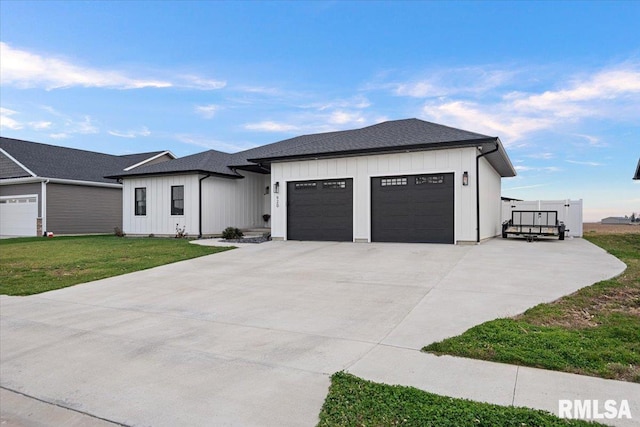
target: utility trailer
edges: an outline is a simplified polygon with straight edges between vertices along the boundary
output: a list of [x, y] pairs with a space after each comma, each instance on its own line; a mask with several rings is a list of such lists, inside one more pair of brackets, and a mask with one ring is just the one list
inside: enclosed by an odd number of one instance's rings
[[510, 235], [524, 236], [529, 242], [537, 239], [541, 236], [557, 236], [560, 240], [564, 240], [566, 231], [564, 222], [558, 220], [558, 211], [534, 211], [514, 210], [510, 220], [505, 221], [502, 225], [502, 237], [506, 238]]

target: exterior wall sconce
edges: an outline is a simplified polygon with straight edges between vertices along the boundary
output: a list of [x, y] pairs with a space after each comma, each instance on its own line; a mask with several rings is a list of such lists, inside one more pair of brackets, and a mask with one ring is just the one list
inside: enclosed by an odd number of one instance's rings
[[270, 188], [271, 187], [267, 186], [266, 185], [265, 190], [263, 194], [265, 195], [269, 195], [270, 191]]
[[273, 192], [276, 194], [280, 193], [279, 192], [279, 186], [280, 188], [279, 182], [275, 182], [274, 186], [273, 187]]
[[463, 174], [462, 178], [462, 182], [463, 186], [468, 186], [469, 182], [469, 180], [468, 171], [464, 171]]

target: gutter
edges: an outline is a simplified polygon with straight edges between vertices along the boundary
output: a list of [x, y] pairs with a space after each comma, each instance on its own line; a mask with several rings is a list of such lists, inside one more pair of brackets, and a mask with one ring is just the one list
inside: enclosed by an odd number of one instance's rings
[[482, 153], [476, 156], [476, 217], [476, 243], [480, 243], [480, 202], [479, 179], [479, 159], [490, 154], [499, 151], [499, 145], [497, 141], [495, 147], [495, 148], [487, 152]]
[[208, 174], [203, 177], [199, 179], [199, 231], [198, 238], [201, 239], [203, 235], [202, 232], [202, 181], [205, 179], [209, 178], [212, 174]]
[[122, 184], [112, 183], [105, 183], [101, 182], [77, 180], [69, 179], [51, 178], [43, 177], [24, 177], [22, 178], [16, 178], [0, 179], [0, 185], [22, 184], [27, 183], [33, 183], [42, 182], [46, 181], [55, 184], [63, 184], [76, 185], [100, 187], [115, 188], [122, 188]]

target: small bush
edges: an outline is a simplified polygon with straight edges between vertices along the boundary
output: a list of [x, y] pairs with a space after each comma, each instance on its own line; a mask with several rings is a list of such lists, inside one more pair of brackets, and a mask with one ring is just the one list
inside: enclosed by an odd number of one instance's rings
[[243, 237], [243, 234], [241, 230], [237, 228], [233, 227], [228, 227], [223, 231], [222, 236], [223, 238], [228, 240], [231, 239], [239, 239]]
[[114, 232], [115, 236], [119, 237], [123, 237], [127, 235], [122, 231], [122, 229], [121, 228], [116, 226], [115, 228], [114, 226]]

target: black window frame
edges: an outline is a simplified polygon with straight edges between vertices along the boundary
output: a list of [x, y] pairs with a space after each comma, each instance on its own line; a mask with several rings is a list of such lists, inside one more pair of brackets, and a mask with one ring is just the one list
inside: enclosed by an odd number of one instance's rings
[[[146, 187], [136, 187], [134, 190], [134, 212], [135, 216], [146, 216]], [[142, 190], [141, 194], [143, 195], [141, 199], [138, 198], [139, 190]]]
[[[184, 185], [179, 185], [175, 186], [171, 186], [171, 215], [180, 216], [184, 215]], [[178, 195], [176, 193], [179, 188], [182, 194], [180, 196], [182, 197], [177, 197]]]

